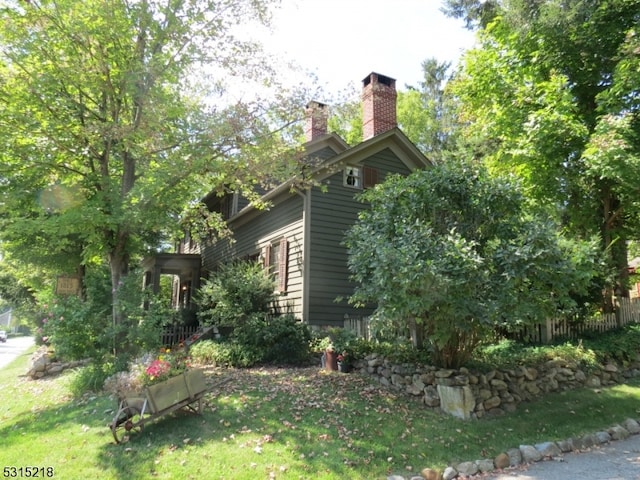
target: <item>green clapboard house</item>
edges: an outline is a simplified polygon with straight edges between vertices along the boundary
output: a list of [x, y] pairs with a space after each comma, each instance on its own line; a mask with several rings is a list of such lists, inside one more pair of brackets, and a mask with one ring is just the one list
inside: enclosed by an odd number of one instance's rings
[[346, 316], [370, 315], [371, 310], [355, 308], [346, 301], [355, 287], [349, 279], [346, 248], [342, 244], [346, 230], [353, 224], [364, 205], [354, 198], [361, 191], [383, 181], [388, 174], [408, 174], [414, 170], [431, 166], [430, 162], [397, 126], [395, 80], [372, 72], [363, 81], [362, 101], [363, 113], [363, 142], [350, 148], [338, 135], [327, 132], [327, 107], [320, 103], [312, 102], [307, 106], [304, 147], [312, 168], [313, 180], [324, 187], [297, 188], [292, 180], [266, 193], [263, 198], [272, 204], [268, 210], [256, 210], [243, 199], [231, 194], [221, 198], [213, 194], [204, 199], [209, 208], [224, 212], [235, 242], [221, 241], [201, 248], [203, 271], [214, 271], [219, 264], [238, 258], [258, 258], [277, 280], [279, 298], [276, 311], [293, 313], [296, 317], [313, 326], [341, 326]]

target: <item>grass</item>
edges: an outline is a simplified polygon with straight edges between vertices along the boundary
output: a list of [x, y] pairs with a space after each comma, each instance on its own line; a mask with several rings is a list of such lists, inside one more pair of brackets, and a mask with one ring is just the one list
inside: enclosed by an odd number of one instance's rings
[[76, 373], [70, 372], [52, 379], [31, 381], [23, 377], [29, 355], [25, 355], [0, 372], [0, 466], [22, 466], [55, 467], [55, 477], [69, 480], [90, 478], [105, 479], [189, 478], [226, 479], [337, 479], [384, 478], [390, 473], [409, 475], [427, 467], [441, 468], [453, 462], [493, 457], [508, 448], [550, 440], [558, 440], [603, 429], [630, 417], [639, 418], [640, 385], [636, 384], [550, 395], [538, 401], [520, 405], [517, 412], [497, 418], [465, 422], [427, 409], [418, 402], [380, 387], [359, 376], [324, 372], [317, 368], [293, 369], [208, 370], [207, 374], [213, 379], [230, 376], [234, 379], [207, 396], [204, 415], [198, 416], [179, 412], [148, 424], [142, 433], [131, 437], [128, 443], [116, 445], [108, 428], [114, 414], [115, 400], [101, 394], [73, 398], [69, 388]]

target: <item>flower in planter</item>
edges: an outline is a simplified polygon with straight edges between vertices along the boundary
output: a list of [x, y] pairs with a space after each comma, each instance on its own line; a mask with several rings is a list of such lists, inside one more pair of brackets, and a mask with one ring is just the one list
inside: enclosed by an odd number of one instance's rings
[[150, 385], [155, 384], [177, 375], [185, 371], [189, 366], [188, 357], [181, 351], [173, 352], [169, 349], [163, 349], [160, 354], [147, 365], [144, 371], [144, 385]]
[[162, 349], [159, 355], [148, 353], [138, 357], [130, 362], [127, 370], [117, 373], [106, 380], [104, 386], [105, 390], [122, 398], [132, 394], [140, 394], [144, 391], [144, 387], [159, 383], [172, 377], [180, 374], [188, 369], [190, 365], [188, 357], [183, 351], [172, 351], [169, 349]]

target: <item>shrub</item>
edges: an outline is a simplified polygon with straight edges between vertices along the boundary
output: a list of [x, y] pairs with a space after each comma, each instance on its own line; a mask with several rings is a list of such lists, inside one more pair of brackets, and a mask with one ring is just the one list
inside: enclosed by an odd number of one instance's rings
[[[85, 294], [83, 299], [75, 296], [63, 297], [55, 297], [44, 306], [45, 310], [41, 316], [42, 328], [37, 331], [37, 342], [50, 344], [59, 358], [70, 360], [75, 360], [88, 358], [99, 359], [117, 347], [119, 351], [134, 355], [140, 351], [153, 350], [160, 346], [162, 328], [174, 320], [175, 312], [168, 307], [156, 296], [142, 289], [139, 272], [130, 272], [119, 287], [119, 302], [116, 308], [121, 312], [124, 319], [122, 323], [114, 326], [112, 321], [111, 288], [107, 277], [100, 271], [92, 271], [85, 279]], [[118, 345], [113, 344], [117, 337]], [[146, 310], [141, 306], [147, 304]]]
[[260, 264], [254, 261], [238, 261], [223, 266], [201, 285], [195, 300], [200, 309], [198, 315], [202, 323], [206, 325], [235, 326], [242, 324], [249, 316], [255, 313], [268, 313], [269, 305], [274, 299], [275, 284]]
[[598, 357], [599, 361], [604, 362], [610, 360], [614, 360], [622, 363], [634, 360], [640, 351], [640, 325], [632, 324], [625, 327], [607, 332], [584, 336], [583, 345], [595, 351]]
[[309, 359], [309, 345], [311, 338], [310, 331], [306, 325], [298, 321], [291, 315], [287, 315], [270, 318], [264, 315], [257, 314], [250, 317], [245, 324], [236, 329], [232, 336], [233, 341], [243, 347], [249, 352], [253, 352], [253, 356], [258, 359], [258, 363], [266, 363], [296, 365]]
[[99, 342], [101, 335], [108, 326], [108, 317], [97, 315], [94, 306], [90, 303], [82, 301], [76, 296], [56, 299], [50, 306], [49, 310], [43, 318], [42, 338], [53, 346], [57, 357], [68, 360], [77, 360], [87, 358], [96, 358], [101, 349]]
[[579, 363], [589, 368], [596, 365], [598, 354], [593, 350], [585, 347], [580, 340], [575, 344], [568, 342], [557, 345], [525, 345], [512, 340], [503, 340], [495, 344], [482, 346], [475, 351], [471, 366], [484, 370], [499, 368], [509, 369], [521, 365], [534, 366], [542, 364], [550, 360], [561, 359], [566, 361]]
[[229, 338], [224, 340], [204, 340], [193, 345], [190, 349], [190, 355], [195, 362], [203, 364], [213, 364], [219, 366], [229, 366], [245, 368], [261, 364], [299, 365], [309, 360], [309, 347], [311, 336], [307, 326], [298, 321], [292, 316], [286, 316], [269, 318], [264, 315], [255, 314], [248, 319], [245, 324], [237, 328]]
[[103, 390], [103, 386], [107, 378], [122, 370], [126, 369], [127, 365], [126, 360], [122, 358], [115, 358], [111, 356], [105, 356], [105, 357], [75, 371], [72, 378], [70, 386], [71, 392], [77, 397], [87, 392], [99, 392]]
[[248, 367], [253, 365], [257, 362], [253, 357], [251, 352], [243, 351], [242, 346], [227, 339], [221, 339], [219, 340], [204, 340], [196, 343], [190, 348], [189, 353], [194, 363], [204, 365], [209, 365], [227, 367]]

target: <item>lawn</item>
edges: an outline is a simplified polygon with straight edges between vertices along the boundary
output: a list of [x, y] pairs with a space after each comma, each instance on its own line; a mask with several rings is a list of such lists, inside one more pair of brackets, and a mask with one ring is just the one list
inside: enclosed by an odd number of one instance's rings
[[637, 384], [552, 395], [533, 403], [522, 404], [515, 413], [496, 418], [464, 422], [427, 409], [418, 402], [369, 382], [367, 378], [351, 374], [328, 373], [316, 368], [287, 369], [271, 368], [240, 370], [206, 369], [211, 382], [231, 376], [232, 381], [207, 395], [204, 415], [200, 416], [181, 412], [158, 419], [125, 444], [115, 445], [109, 428], [116, 406], [115, 400], [102, 393], [73, 398], [69, 392], [74, 373], [70, 372], [52, 379], [32, 381], [23, 377], [29, 355], [25, 355], [0, 372], [0, 467], [54, 467], [55, 477], [67, 480], [92, 478], [103, 479], [191, 478], [196, 479], [342, 479], [383, 478], [391, 472], [408, 476], [426, 467], [440, 468], [458, 461], [492, 458], [502, 451], [520, 444], [562, 439], [608, 427], [629, 417], [638, 418], [640, 390]]

